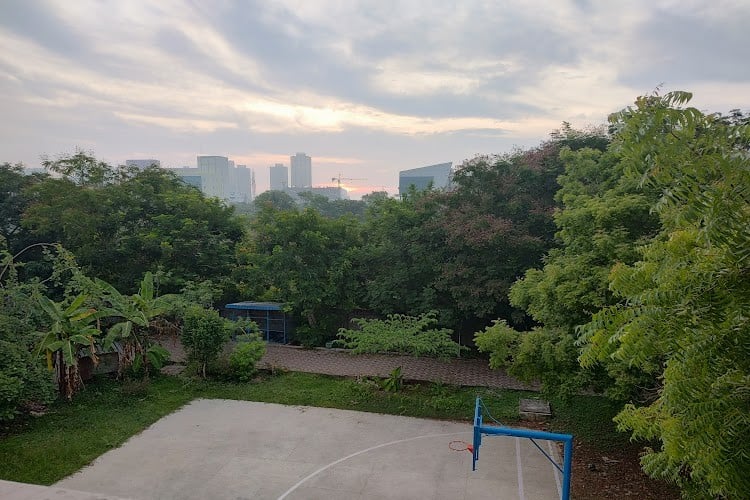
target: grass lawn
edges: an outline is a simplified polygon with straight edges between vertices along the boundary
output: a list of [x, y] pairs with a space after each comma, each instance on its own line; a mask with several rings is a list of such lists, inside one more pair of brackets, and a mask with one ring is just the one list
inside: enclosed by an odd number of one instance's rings
[[[460, 388], [439, 384], [407, 385], [398, 393], [383, 392], [374, 382], [301, 373], [284, 373], [264, 376], [261, 381], [247, 384], [224, 383], [211, 381], [189, 381], [174, 377], [154, 377], [146, 389], [129, 395], [118, 382], [104, 379], [91, 383], [71, 402], [59, 402], [52, 406], [44, 416], [28, 419], [5, 432], [0, 439], [0, 479], [49, 485], [78, 470], [108, 450], [119, 446], [130, 437], [195, 398], [216, 398], [326, 407], [430, 418], [472, 421], [475, 396], [481, 396], [494, 417], [510, 424], [517, 423], [518, 399], [535, 395], [528, 392], [479, 388]], [[626, 442], [626, 436], [615, 433], [611, 418], [617, 408], [604, 398], [579, 396], [567, 403], [555, 403], [556, 418], [550, 423], [550, 430], [573, 433], [579, 439], [613, 447]]]

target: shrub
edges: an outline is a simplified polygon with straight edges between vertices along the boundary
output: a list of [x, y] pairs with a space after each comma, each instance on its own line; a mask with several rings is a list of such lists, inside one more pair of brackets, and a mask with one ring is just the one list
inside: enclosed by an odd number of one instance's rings
[[233, 377], [242, 382], [248, 382], [256, 372], [256, 363], [264, 356], [266, 349], [266, 343], [256, 334], [254, 335], [244, 335], [238, 338], [238, 342], [235, 346], [229, 358], [230, 369]]
[[18, 343], [0, 340], [0, 422], [13, 420], [28, 404], [46, 404], [54, 400], [55, 394], [51, 376], [31, 354], [22, 343]]
[[210, 309], [204, 309], [200, 307], [192, 307], [185, 313], [181, 339], [189, 360], [197, 362], [204, 378], [206, 377], [206, 365], [215, 360], [228, 340], [233, 326], [231, 322], [221, 317], [217, 311]]
[[352, 320], [360, 327], [356, 330], [343, 328], [339, 330], [337, 344], [349, 349], [356, 354], [369, 353], [396, 353], [420, 356], [441, 357], [446, 358], [459, 356], [461, 351], [467, 349], [451, 340], [452, 329], [437, 329], [436, 312], [429, 312], [416, 317], [397, 314], [387, 316], [386, 320], [366, 319], [360, 318]]

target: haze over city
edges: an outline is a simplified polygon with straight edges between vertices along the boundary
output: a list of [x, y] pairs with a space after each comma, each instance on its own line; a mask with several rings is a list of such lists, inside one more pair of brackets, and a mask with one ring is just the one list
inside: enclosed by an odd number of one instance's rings
[[289, 162], [289, 156], [302, 150], [312, 157], [313, 185], [333, 186], [332, 177], [367, 179], [347, 185], [354, 199], [375, 189], [396, 193], [399, 170], [450, 161], [456, 165], [477, 154], [492, 154], [538, 143], [565, 120], [577, 127], [604, 123], [608, 115], [656, 88], [689, 90], [695, 94], [693, 105], [706, 111], [726, 111], [736, 106], [750, 107], [750, 66], [735, 61], [747, 61], [750, 3], [744, 1], [524, 2], [334, 2], [330, 1], [216, 2], [10, 1], [0, 5], [0, 101], [5, 117], [0, 126], [0, 160], [37, 167], [41, 157], [83, 149], [114, 165], [131, 158], [156, 158], [166, 167], [196, 166], [196, 155], [224, 155], [255, 170], [258, 193], [269, 187], [269, 165]]

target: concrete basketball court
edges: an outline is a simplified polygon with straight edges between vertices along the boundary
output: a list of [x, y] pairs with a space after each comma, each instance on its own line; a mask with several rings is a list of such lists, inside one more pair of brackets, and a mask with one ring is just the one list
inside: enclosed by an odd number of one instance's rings
[[[485, 437], [477, 471], [471, 472], [471, 454], [467, 451], [452, 451], [448, 446], [455, 440], [471, 442], [472, 426], [468, 424], [331, 409], [224, 400], [196, 400], [176, 412], [162, 419], [117, 449], [108, 452], [77, 473], [57, 483], [55, 487], [139, 500], [158, 499], [462, 499], [494, 499], [549, 500], [559, 498], [560, 479], [553, 466], [528, 440], [509, 437]], [[557, 448], [542, 440], [539, 444], [549, 451]]]

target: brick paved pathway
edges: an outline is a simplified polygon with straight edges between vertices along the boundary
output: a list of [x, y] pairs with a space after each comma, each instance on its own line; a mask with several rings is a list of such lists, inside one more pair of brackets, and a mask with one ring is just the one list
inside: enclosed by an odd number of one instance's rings
[[[394, 369], [401, 366], [403, 377], [408, 380], [430, 381], [463, 386], [475, 386], [527, 390], [538, 390], [538, 386], [525, 384], [499, 370], [490, 370], [486, 360], [478, 359], [461, 359], [443, 360], [392, 355], [355, 355], [335, 349], [306, 349], [298, 347], [274, 344], [268, 344], [266, 353], [259, 363], [259, 368], [277, 368], [293, 371], [343, 376], [387, 376]], [[165, 339], [159, 343], [171, 351], [173, 362], [184, 362], [185, 355], [178, 339]]]

